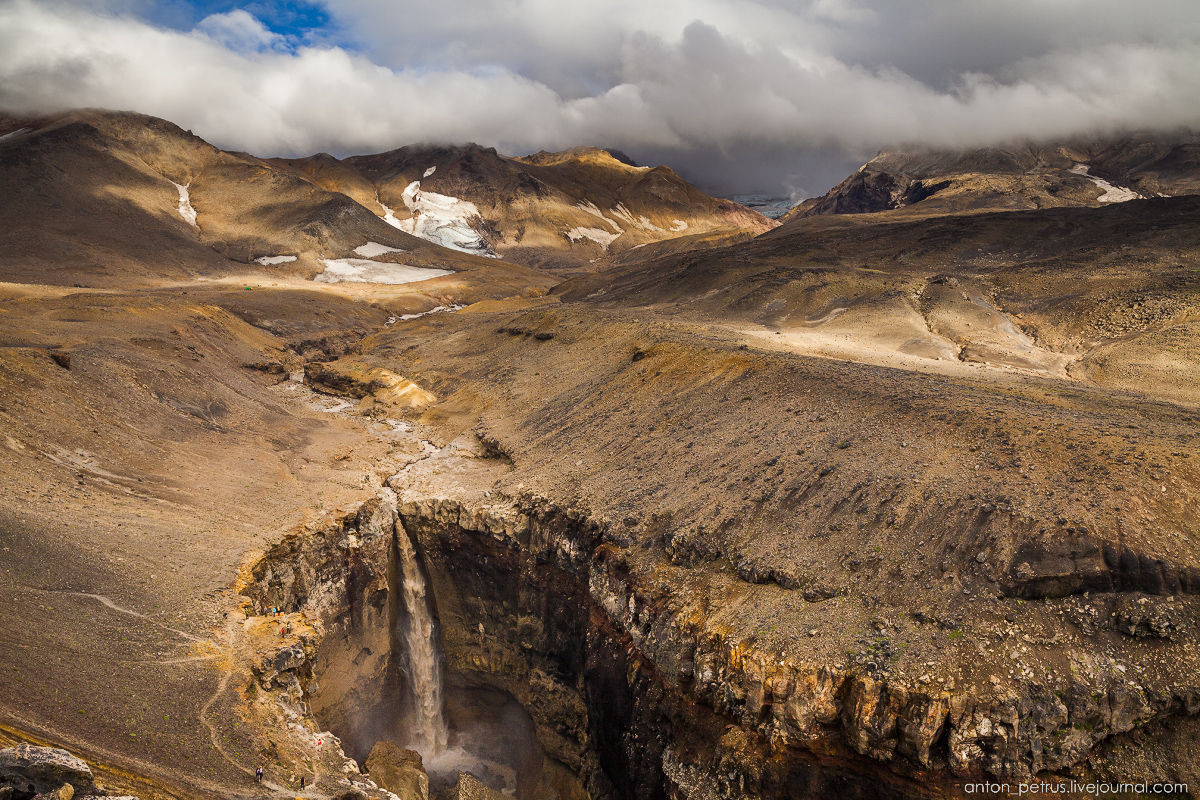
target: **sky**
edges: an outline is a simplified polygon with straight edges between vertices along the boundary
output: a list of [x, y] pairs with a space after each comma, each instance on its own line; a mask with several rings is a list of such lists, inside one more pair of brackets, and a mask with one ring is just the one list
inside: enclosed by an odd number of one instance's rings
[[474, 141], [513, 156], [588, 144], [622, 150], [640, 164], [665, 164], [714, 195], [757, 192], [801, 198], [819, 194], [880, 150], [910, 142], [942, 147], [975, 147], [1017, 140], [1110, 135], [1130, 130], [1200, 128], [1200, 7], [1195, 0], [761, 0], [263, 0], [0, 0], [0, 109], [50, 111], [87, 106], [131, 110], [164, 117], [220, 146], [265, 156], [380, 152], [410, 143]]

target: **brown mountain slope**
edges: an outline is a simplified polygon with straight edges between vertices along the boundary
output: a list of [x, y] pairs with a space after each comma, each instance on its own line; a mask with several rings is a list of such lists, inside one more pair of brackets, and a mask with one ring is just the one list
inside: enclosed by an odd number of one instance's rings
[[[9, 724], [176, 788], [176, 797], [254, 797], [254, 766], [265, 763], [276, 794], [296, 796], [299, 776], [336, 797], [347, 776], [325, 731], [347, 732], [321, 710], [284, 717], [292, 686], [312, 697], [327, 681], [270, 666], [340, 638], [334, 614], [356, 621], [371, 604], [333, 606], [329, 619], [290, 602], [285, 609], [306, 640], [282, 638], [277, 621], [227, 591], [259, 551], [323, 541], [340, 550], [304, 594], [321, 602], [335, 581], [391, 597], [361, 579], [364, 547], [328, 533], [389, 476], [402, 477], [407, 530], [416, 530], [436, 598], [447, 673], [477, 687], [526, 687], [541, 740], [564, 744], [555, 755], [634, 787], [667, 787], [681, 773], [696, 785], [746, 785], [762, 800], [857, 798], [961, 797], [962, 779], [1058, 779], [1195, 780], [1200, 557], [1197, 551], [1195, 411], [1115, 391], [1005, 373], [948, 377], [783, 353], [742, 334], [651, 310], [539, 301], [493, 303], [385, 327], [379, 309], [284, 291], [14, 292], [0, 288], [0, 322], [19, 344], [0, 349], [0, 533], [1, 617], [16, 669], [0, 670], [0, 716]], [[272, 386], [246, 364], [300, 358], [294, 338], [341, 325], [378, 329], [353, 356], [416, 380], [439, 400], [406, 416], [411, 435], [349, 409], [332, 413], [294, 381]], [[262, 583], [313, 575], [282, 562]], [[506, 529], [500, 511], [524, 514], [529, 527]]]
[[[674, 253], [675, 239], [624, 252], [661, 257], [570, 280], [554, 297], [498, 301], [412, 320], [330, 285], [144, 287], [154, 250], [118, 265], [136, 292], [0, 285], [0, 623], [9, 669], [0, 670], [0, 722], [157, 781], [175, 797], [378, 796], [341, 754], [370, 746], [368, 703], [402, 724], [411, 713], [393, 692], [411, 655], [396, 635], [397, 577], [393, 534], [410, 535], [427, 571], [448, 685], [506, 691], [527, 709], [567, 798], [574, 779], [600, 797], [751, 796], [763, 800], [964, 797], [964, 781], [1196, 781], [1200, 717], [1200, 549], [1197, 369], [1200, 365], [1200, 197], [1175, 197], [1087, 207], [940, 216], [821, 216], [730, 247]], [[265, 214], [274, 184], [287, 203], [264, 231], [293, 236], [292, 197], [355, 203], [242, 155], [214, 164], [180, 146], [140, 125], [113, 139], [103, 121], [88, 124], [99, 144], [2, 149], [40, 182], [20, 191], [40, 220], [61, 209], [86, 219], [76, 242], [67, 223], [44, 228], [83, 258], [91, 236], [112, 235], [114, 259], [143, 236], [181, 223], [180, 260], [213, 256], [204, 216], [229, 244], [243, 223], [217, 201]], [[404, 525], [376, 538], [356, 503], [382, 497], [388, 481]], [[522, 270], [494, 259], [450, 255], [481, 266], [422, 283], [429, 286]], [[387, 403], [396, 384], [368, 385], [385, 376], [412, 381], [433, 399], [419, 408]], [[200, 234], [180, 218], [172, 184], [193, 182]], [[96, 168], [94, 184], [52, 173], [56, 153], [71, 169]], [[327, 241], [355, 245], [349, 222], [332, 219]], [[115, 215], [117, 190], [131, 197], [128, 219]], [[295, 637], [264, 609], [280, 605]]]
[[1195, 376], [1200, 369], [1200, 196], [1130, 201], [1103, 208], [1070, 208], [909, 219], [886, 215], [869, 225], [860, 218], [822, 217], [728, 248], [668, 256], [569, 281], [554, 290], [564, 299], [664, 309], [664, 313], [735, 326], [786, 349], [910, 368], [939, 370], [1018, 369], [1143, 392], [1174, 401], [1200, 403]]
[[196, 231], [177, 213], [178, 193], [170, 181], [124, 147], [115, 146], [83, 113], [46, 121], [36, 128], [0, 141], [0, 172], [6, 190], [0, 194], [0, 244], [5, 252], [0, 277], [5, 281], [68, 284], [79, 282], [91, 284], [107, 283], [118, 276], [153, 273], [169, 278], [228, 271], [226, 259], [200, 243]]
[[[1181, 703], [1195, 688], [1195, 631], [1139, 637], [1130, 608], [1147, 607], [1162, 630], [1196, 612], [1195, 590], [1172, 583], [1199, 572], [1195, 517], [1186, 509], [1196, 490], [1195, 410], [1117, 391], [999, 370], [967, 370], [952, 376], [807, 357], [664, 305], [629, 308], [548, 299], [522, 305], [494, 304], [386, 331], [361, 343], [358, 356], [408, 376], [445, 399], [422, 417], [451, 436], [473, 430], [514, 465], [488, 494], [553, 504], [596, 524], [578, 554], [605, 609], [595, 617], [630, 633], [615, 690], [590, 693], [589, 712], [602, 719], [613, 698], [639, 698], [618, 728], [648, 746], [610, 749], [634, 786], [661, 785], [659, 746], [680, 753], [712, 784], [720, 764], [744, 764], [756, 797], [955, 797], [951, 776], [1042, 774], [1196, 774], [1190, 754], [1142, 720], [1157, 719], [1196, 739], [1196, 706]], [[446, 596], [464, 598], [445, 614], [449, 661], [485, 683], [504, 668], [475, 631], [507, 630], [501, 612], [510, 585], [462, 550], [467, 539], [444, 527], [421, 535]], [[853, 773], [839, 792], [821, 784], [840, 769]], [[572, 605], [554, 598], [545, 618], [563, 620]], [[872, 772], [854, 754], [887, 763], [889, 773]], [[654, 681], [625, 678], [639, 662]], [[530, 552], [549, 551], [532, 535]], [[1106, 746], [1126, 749], [1118, 762]]]
[[[16, 134], [0, 140], [0, 170], [6, 190], [0, 197], [0, 245], [4, 250], [0, 279], [17, 282], [105, 285], [241, 276], [297, 280], [310, 280], [328, 269], [323, 259], [360, 259], [371, 269], [426, 268], [473, 274], [487, 273], [512, 285], [502, 297], [549, 285], [545, 278], [524, 268], [449, 250], [394, 229], [342, 192], [326, 190], [251, 155], [224, 152], [167, 121], [137, 114], [87, 110], [39, 120], [4, 119], [1, 129]], [[370, 243], [377, 245], [365, 259], [354, 250]]]
[[380, 154], [351, 157], [339, 162], [327, 156], [271, 161], [323, 187], [345, 192], [402, 229], [471, 252], [495, 253], [508, 260], [561, 272], [593, 269], [634, 248], [686, 235], [760, 233], [775, 227], [773, 222], [743, 207], [707, 196], [665, 167], [634, 167], [597, 148], [583, 147], [559, 153], [539, 153], [523, 158], [505, 158], [492, 149], [471, 144], [458, 147], [411, 146]]
[[1194, 133], [1135, 135], [1107, 141], [1074, 141], [1044, 144], [1026, 143], [964, 151], [909, 147], [881, 153], [821, 197], [806, 201], [784, 217], [784, 223], [818, 215], [875, 213], [899, 209], [919, 215], [1077, 206], [1097, 206], [1144, 196], [1200, 194], [1200, 143]]

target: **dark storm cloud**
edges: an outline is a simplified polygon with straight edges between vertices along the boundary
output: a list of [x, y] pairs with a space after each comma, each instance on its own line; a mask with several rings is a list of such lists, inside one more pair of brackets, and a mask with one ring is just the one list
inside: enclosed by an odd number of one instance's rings
[[1200, 42], [1200, 12], [1192, 0], [1164, 0], [1147, 5], [1086, 0], [1009, 0], [1005, 2], [973, 2], [969, 0], [874, 0], [871, 4], [877, 23], [834, 32], [829, 51], [841, 60], [873, 67], [890, 65], [934, 87], [949, 88], [963, 73], [1005, 74], [1007, 66], [1055, 52], [1066, 53], [1090, 49], [1107, 44], [1180, 46]]
[[559, 0], [457, 0], [325, 0], [331, 24], [299, 41], [271, 30], [245, 9], [211, 15], [184, 31], [147, 24], [137, 4], [0, 1], [0, 105], [18, 108], [92, 106], [132, 108], [172, 119], [222, 146], [269, 154], [378, 151], [414, 141], [477, 141], [513, 154], [592, 143], [624, 149], [643, 162], [666, 162], [710, 190], [815, 193], [883, 146], [903, 140], [970, 147], [1017, 137], [1046, 138], [1153, 127], [1200, 126], [1200, 17], [1192, 0], [1159, 0], [1136, 5], [1100, 0], [905, 0], [780, 2], [741, 0], [563, 3]]

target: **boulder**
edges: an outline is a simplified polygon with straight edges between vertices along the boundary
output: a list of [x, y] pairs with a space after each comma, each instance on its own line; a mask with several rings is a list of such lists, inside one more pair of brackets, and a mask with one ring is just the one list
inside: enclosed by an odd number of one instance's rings
[[372, 781], [380, 787], [393, 793], [402, 800], [429, 800], [429, 779], [423, 767], [420, 754], [412, 750], [405, 749], [389, 741], [378, 741], [372, 748], [365, 762], [366, 769]]
[[73, 786], [69, 783], [65, 783], [55, 790], [37, 795], [34, 800], [73, 800], [75, 793]]
[[490, 788], [470, 774], [460, 771], [458, 783], [450, 796], [453, 800], [509, 800], [506, 795]]
[[39, 794], [49, 794], [57, 791], [65, 784], [71, 784], [72, 794], [85, 795], [93, 788], [94, 779], [91, 770], [84, 761], [61, 749], [23, 744], [0, 750], [0, 785], [12, 785], [19, 796], [24, 793]]
[[1180, 622], [1169, 606], [1158, 599], [1144, 595], [1131, 597], [1127, 595], [1118, 600], [1115, 607], [1115, 625], [1120, 632], [1134, 638], [1149, 638], [1172, 639], [1179, 630]]

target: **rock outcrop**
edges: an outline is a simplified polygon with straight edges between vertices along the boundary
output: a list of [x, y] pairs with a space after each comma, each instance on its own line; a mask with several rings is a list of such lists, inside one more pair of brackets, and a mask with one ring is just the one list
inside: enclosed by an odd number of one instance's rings
[[289, 694], [298, 708], [302, 701], [316, 718], [338, 733], [349, 754], [364, 759], [390, 719], [404, 706], [404, 690], [393, 655], [393, 640], [398, 610], [392, 589], [395, 565], [395, 510], [383, 499], [367, 503], [332, 526], [295, 534], [275, 546], [255, 566], [243, 591], [259, 615], [274, 607], [288, 613], [301, 612], [316, 625], [312, 640], [302, 634], [296, 643], [268, 653], [255, 672], [264, 689], [278, 688]]
[[370, 397], [377, 402], [400, 408], [421, 408], [435, 401], [436, 396], [405, 377], [383, 368], [351, 359], [342, 359], [334, 363], [309, 362], [305, 367], [305, 382], [316, 390], [344, 397], [359, 399]]
[[22, 744], [13, 747], [0, 750], [0, 786], [11, 786], [15, 798], [31, 797], [36, 794], [49, 795], [60, 792], [65, 785], [70, 790], [62, 800], [69, 800], [76, 795], [83, 796], [95, 787], [91, 768], [81, 759], [62, 749]]
[[429, 800], [429, 779], [423, 767], [420, 754], [415, 751], [403, 748], [389, 741], [379, 741], [372, 748], [366, 760], [365, 765], [369, 777], [380, 787], [393, 793], [401, 800]]
[[458, 782], [452, 791], [450, 797], [454, 800], [505, 800], [506, 796], [490, 788], [468, 773], [460, 772]]

